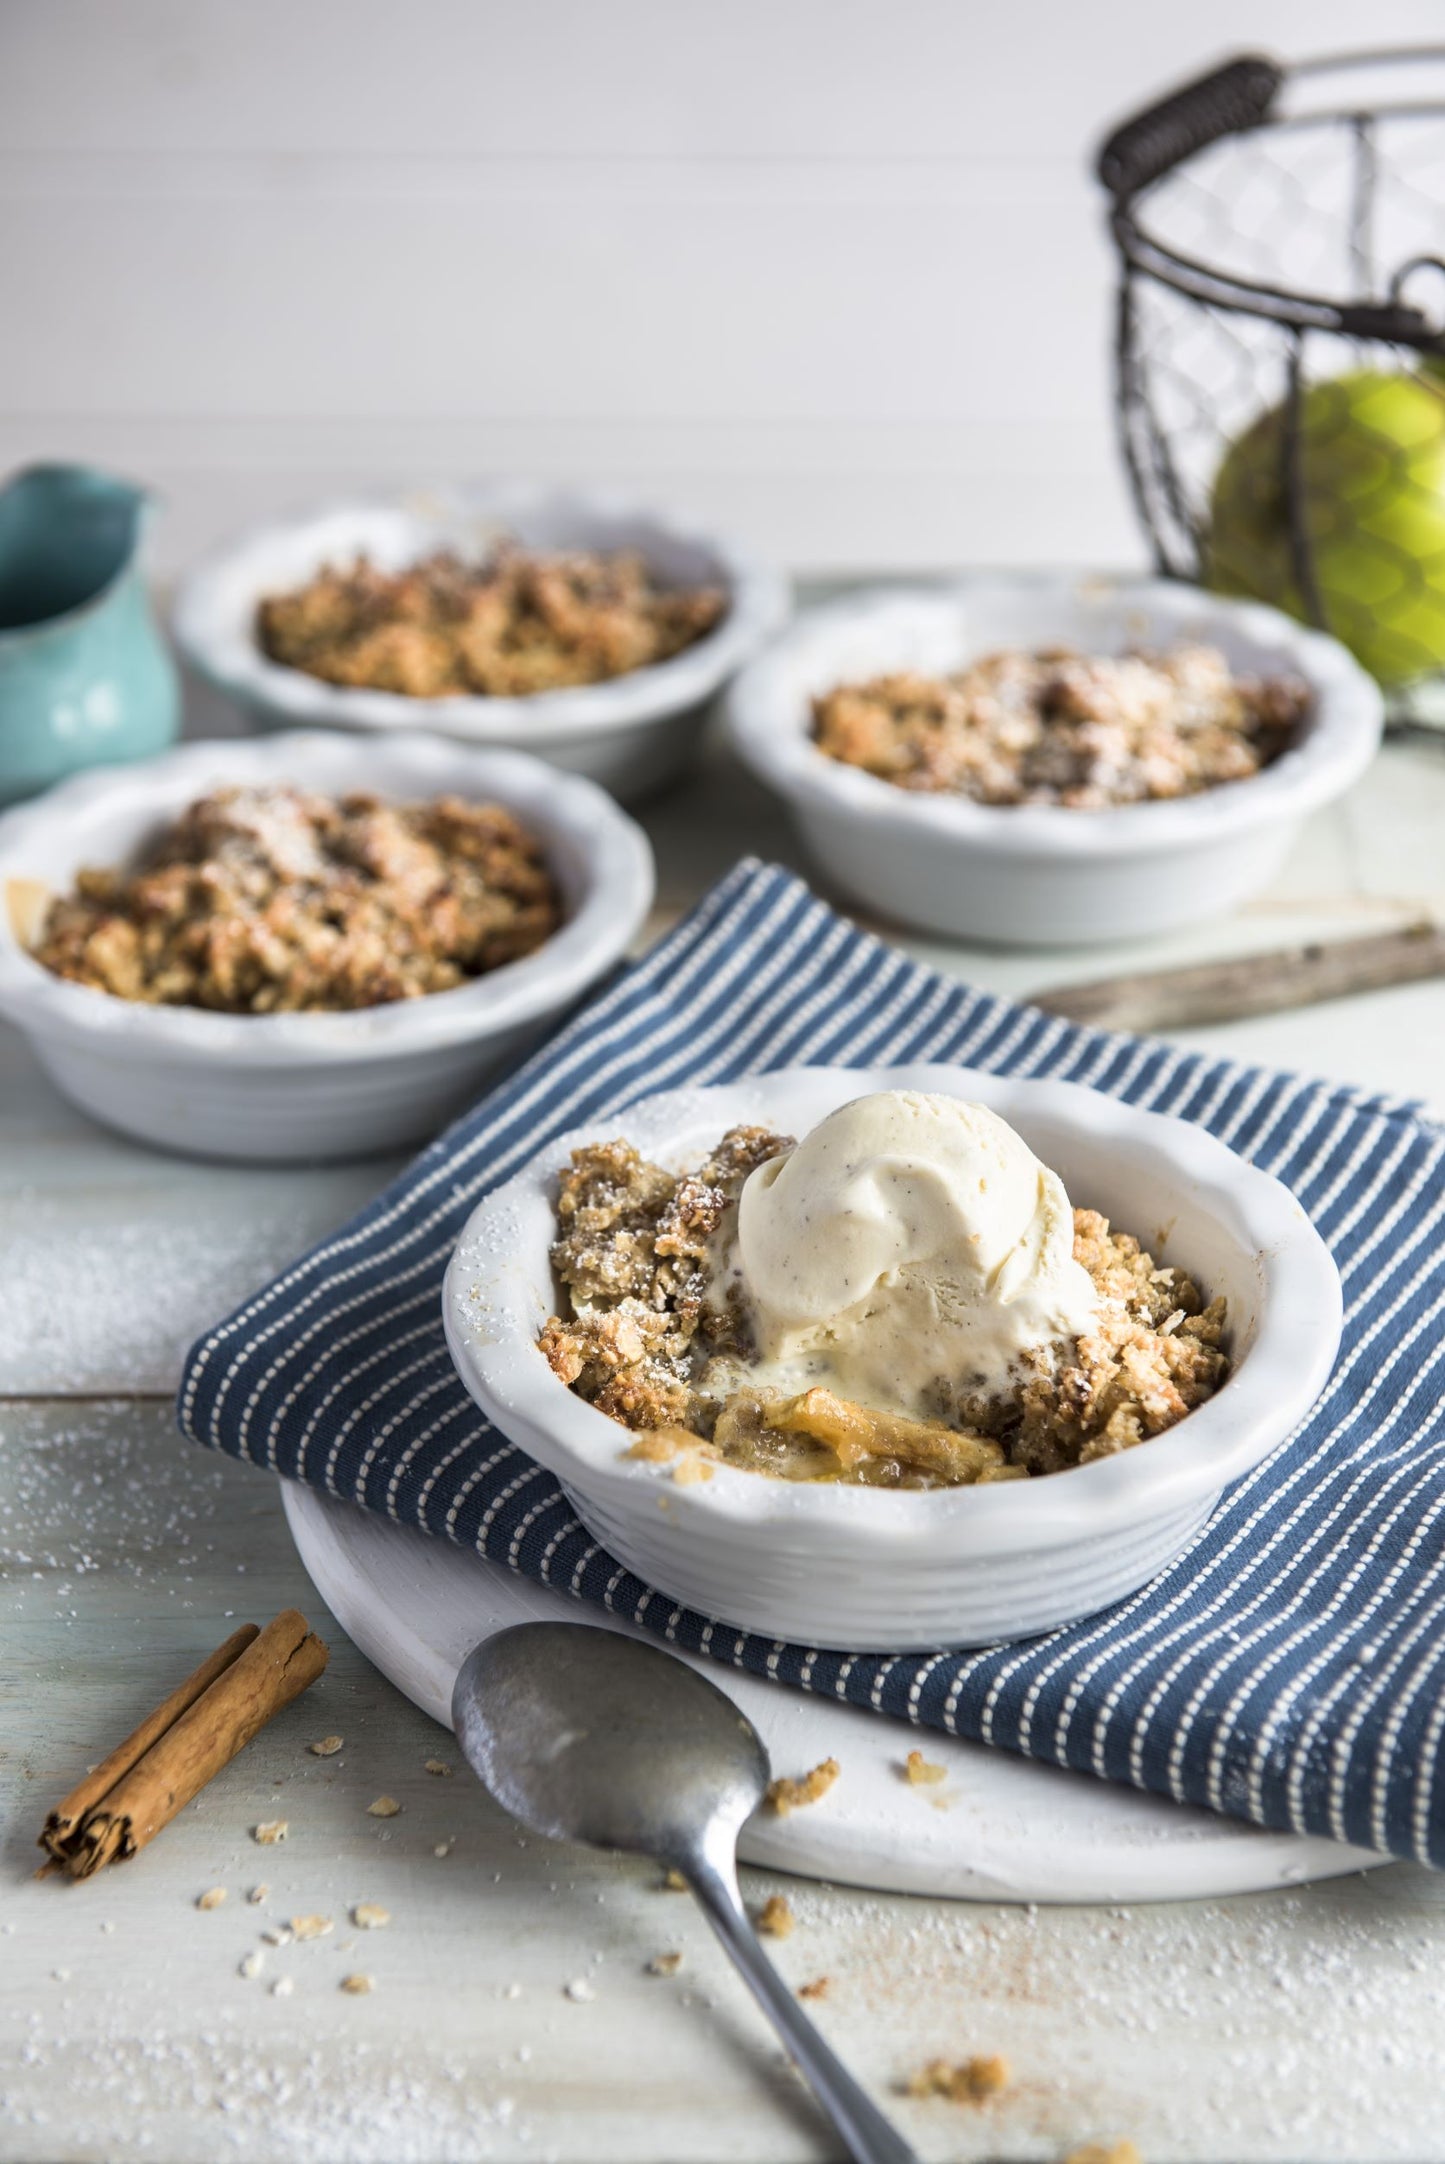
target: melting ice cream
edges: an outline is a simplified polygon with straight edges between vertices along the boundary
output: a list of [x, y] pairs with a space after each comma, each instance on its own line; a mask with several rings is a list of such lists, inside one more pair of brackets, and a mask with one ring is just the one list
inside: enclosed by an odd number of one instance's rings
[[763, 1375], [788, 1389], [823, 1381], [840, 1395], [877, 1407], [919, 1416], [977, 1390], [990, 1394], [1011, 1387], [1021, 1353], [1087, 1332], [1096, 1319], [1098, 1295], [1089, 1274], [1073, 1258], [1073, 1212], [1061, 1181], [1002, 1119], [981, 1105], [934, 1094], [892, 1090], [858, 1098], [830, 1114], [786, 1153], [753, 1170], [742, 1190], [728, 1276], [741, 1293], [752, 1322]]

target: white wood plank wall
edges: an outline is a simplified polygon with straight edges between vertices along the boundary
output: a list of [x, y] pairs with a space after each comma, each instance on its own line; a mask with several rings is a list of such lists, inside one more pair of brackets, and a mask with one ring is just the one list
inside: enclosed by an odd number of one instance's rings
[[1104, 125], [1170, 82], [1241, 46], [1294, 54], [1441, 35], [1439, 0], [1220, 0], [1204, 11], [1155, 0], [211, 0], [0, 0], [0, 469], [41, 454], [90, 457], [152, 478], [169, 501], [156, 546], [166, 570], [253, 516], [345, 488], [492, 471], [618, 482], [733, 527], [798, 569], [1139, 559], [1140, 546], [1117, 472], [1109, 410], [1109, 260], [1088, 156]]

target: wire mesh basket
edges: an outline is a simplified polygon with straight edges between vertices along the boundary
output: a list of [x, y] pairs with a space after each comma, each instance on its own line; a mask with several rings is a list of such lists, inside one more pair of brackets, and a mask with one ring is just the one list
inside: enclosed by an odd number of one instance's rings
[[1288, 66], [1258, 55], [1239, 56], [1126, 122], [1105, 142], [1098, 159], [1120, 261], [1117, 325], [1117, 397], [1121, 442], [1135, 498], [1162, 573], [1271, 601], [1341, 637], [1384, 685], [1393, 721], [1445, 726], [1445, 47], [1349, 55]]

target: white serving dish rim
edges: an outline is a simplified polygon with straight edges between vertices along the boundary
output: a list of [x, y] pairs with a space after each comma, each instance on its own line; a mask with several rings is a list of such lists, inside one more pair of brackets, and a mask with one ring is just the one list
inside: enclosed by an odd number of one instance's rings
[[[515, 750], [468, 745], [414, 730], [368, 740], [317, 730], [191, 742], [151, 760], [87, 771], [61, 783], [40, 798], [0, 815], [0, 1008], [21, 1028], [41, 1036], [58, 1033], [199, 1065], [282, 1067], [377, 1060], [489, 1039], [551, 1013], [581, 992], [624, 952], [646, 917], [656, 883], [651, 850], [640, 828], [600, 786]], [[460, 789], [501, 803], [537, 830], [564, 837], [581, 851], [587, 890], [567, 922], [536, 952], [449, 991], [340, 1014], [229, 1015], [185, 1007], [143, 1005], [53, 976], [21, 945], [4, 895], [16, 851], [117, 796], [154, 784], [157, 821], [210, 786], [232, 781], [296, 781], [309, 788], [446, 793]], [[401, 763], [416, 780], [387, 782]]]
[[[742, 757], [767, 783], [795, 802], [895, 830], [900, 840], [920, 836], [966, 843], [993, 855], [1098, 860], [1120, 853], [1143, 857], [1219, 840], [1301, 815], [1340, 794], [1365, 768], [1381, 740], [1383, 705], [1379, 688], [1339, 642], [1262, 603], [1230, 599], [1172, 581], [1018, 576], [923, 587], [871, 589], [806, 610], [736, 678], [727, 695], [728, 728]], [[987, 806], [960, 795], [909, 791], [822, 754], [811, 740], [809, 701], [795, 690], [796, 675], [806, 669], [817, 692], [847, 679], [829, 671], [828, 654], [862, 624], [886, 631], [928, 618], [938, 623], [1015, 609], [1022, 600], [1036, 602], [1042, 618], [1052, 605], [1147, 614], [1174, 636], [1233, 636], [1273, 650], [1309, 684], [1313, 705], [1305, 737], [1258, 775], [1186, 797], [1090, 810], [1047, 805]], [[983, 653], [998, 640], [969, 641], [966, 654]], [[1041, 625], [1031, 640], [1043, 644], [1050, 635]]]
[[[203, 559], [179, 584], [172, 607], [172, 628], [185, 657], [214, 685], [305, 725], [323, 723], [363, 731], [427, 727], [479, 744], [515, 742], [519, 734], [540, 751], [689, 710], [707, 700], [780, 624], [789, 607], [786, 581], [733, 537], [693, 526], [621, 494], [524, 481], [497, 481], [371, 498], [336, 499], [249, 527]], [[706, 554], [729, 593], [728, 611], [713, 631], [672, 658], [603, 682], [520, 696], [454, 695], [437, 699], [328, 683], [266, 657], [253, 634], [254, 608], [262, 593], [275, 587], [275, 575], [259, 568], [268, 557], [315, 529], [311, 568], [358, 546], [346, 529], [382, 518], [408, 519], [440, 540], [457, 521], [474, 519], [504, 530], [509, 520], [550, 517], [562, 525], [644, 527], [665, 542]], [[244, 613], [228, 590], [253, 562], [257, 573], [245, 586]]]
[[[580, 1494], [606, 1488], [614, 1507], [652, 1513], [662, 1498], [675, 1526], [817, 1528], [881, 1556], [943, 1541], [960, 1561], [1069, 1546], [1180, 1510], [1217, 1493], [1268, 1455], [1303, 1419], [1329, 1378], [1342, 1332], [1342, 1293], [1333, 1258], [1293, 1194], [1200, 1127], [1131, 1106], [1077, 1084], [1000, 1076], [926, 1063], [865, 1070], [794, 1068], [714, 1086], [666, 1092], [594, 1119], [558, 1138], [473, 1212], [459, 1239], [442, 1291], [444, 1322], [452, 1357], [467, 1391], [505, 1435], [512, 1417], [541, 1431], [553, 1448], [545, 1463]], [[764, 1119], [795, 1132], [849, 1097], [882, 1087], [932, 1090], [976, 1098], [1008, 1117], [1022, 1105], [1072, 1124], [1093, 1139], [1168, 1165], [1174, 1176], [1227, 1199], [1252, 1239], [1262, 1278], [1257, 1336], [1219, 1393], [1169, 1431], [1127, 1451], [1036, 1480], [927, 1491], [881, 1491], [843, 1484], [790, 1483], [719, 1463], [707, 1482], [662, 1485], [656, 1465], [624, 1458], [624, 1431], [560, 1382], [535, 1346], [535, 1329], [554, 1295], [545, 1255], [556, 1171], [577, 1144], [621, 1134], [645, 1149], [667, 1151], [667, 1136], [717, 1135], [738, 1119]], [[498, 1293], [477, 1310], [477, 1251], [502, 1258]], [[803, 1101], [795, 1084], [809, 1092], [809, 1120], [790, 1119], [787, 1098]], [[1187, 1230], [1177, 1259], [1188, 1267]]]

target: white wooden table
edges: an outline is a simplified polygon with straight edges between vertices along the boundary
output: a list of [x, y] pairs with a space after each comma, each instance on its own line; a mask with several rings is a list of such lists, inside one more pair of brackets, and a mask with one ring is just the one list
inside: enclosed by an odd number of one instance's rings
[[[259, 1172], [174, 1161], [103, 1134], [55, 1098], [17, 1037], [0, 1029], [0, 1778], [0, 2157], [35, 2164], [142, 2156], [177, 2163], [550, 2157], [560, 2164], [705, 2164], [832, 2156], [806, 2100], [685, 1900], [659, 1891], [649, 1868], [520, 1839], [465, 1773], [432, 1777], [423, 1762], [456, 1752], [332, 1627], [290, 1548], [275, 1490], [263, 1476], [182, 1445], [168, 1409], [180, 1354], [191, 1335], [368, 1196], [388, 1165]], [[776, 1956], [790, 1978], [830, 1977], [818, 2019], [876, 2090], [888, 2092], [925, 2056], [1004, 2051], [1016, 2081], [988, 2110], [897, 2100], [898, 2116], [925, 2158], [1057, 2158], [1081, 2140], [1132, 2137], [1148, 2161], [1445, 2158], [1441, 2042], [1445, 1992], [1445, 1881], [1400, 1865], [1314, 1888], [1183, 1907], [1027, 1912], [789, 1885], [800, 1924]], [[300, 1605], [334, 1645], [331, 1669], [140, 1858], [82, 1887], [31, 1880], [43, 1810], [237, 1621], [291, 1604]], [[1445, 905], [1445, 750], [1391, 747], [1347, 806], [1314, 821], [1274, 890], [1239, 918], [1130, 954], [1003, 956], [909, 940], [913, 951], [990, 987], [1021, 992], [1064, 977], [1389, 925]], [[1192, 1034], [1199, 1045], [1420, 1096], [1445, 1112], [1445, 984]], [[718, 757], [646, 818], [661, 861], [659, 922], [668, 921], [745, 849], [800, 862], [776, 807]], [[264, 1952], [259, 1976], [238, 1973], [266, 1927], [314, 1911], [336, 1919], [327, 1938]], [[384, 1903], [391, 1925], [363, 1935], [346, 1918], [356, 1902]], [[280, 1815], [291, 1825], [283, 1847], [257, 1848], [248, 1829]], [[646, 1974], [649, 1957], [675, 1949], [686, 1958], [673, 1979]], [[375, 1977], [370, 1997], [343, 1995], [338, 1980], [355, 1969]], [[328, 1731], [345, 1736], [341, 1753], [318, 1760], [304, 1746]], [[191, 726], [213, 732], [225, 717], [197, 698]], [[366, 1813], [383, 1791], [403, 1804], [390, 1821]], [[196, 1897], [219, 1884], [226, 1903], [201, 1913]], [[581, 2003], [563, 1992], [579, 1976], [595, 1988]]]

